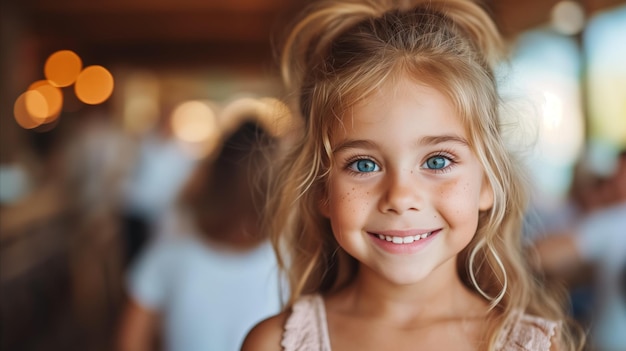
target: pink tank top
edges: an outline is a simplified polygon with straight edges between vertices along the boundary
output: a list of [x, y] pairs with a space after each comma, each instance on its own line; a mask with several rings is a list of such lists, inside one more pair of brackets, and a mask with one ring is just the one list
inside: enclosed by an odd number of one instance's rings
[[[331, 351], [324, 304], [322, 297], [318, 295], [307, 295], [300, 298], [293, 306], [292, 312], [286, 323], [281, 344], [284, 351]], [[549, 351], [551, 344], [551, 339], [555, 334], [559, 323], [552, 321], [518, 312], [515, 317], [504, 329], [498, 338], [496, 344], [496, 350], [501, 351]]]

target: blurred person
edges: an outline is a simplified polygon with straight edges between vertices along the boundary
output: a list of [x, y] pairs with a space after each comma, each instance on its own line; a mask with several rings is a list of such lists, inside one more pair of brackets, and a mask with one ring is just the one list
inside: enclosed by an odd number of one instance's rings
[[68, 172], [70, 186], [68, 192], [76, 185], [80, 186], [77, 206], [84, 207], [92, 207], [96, 210], [103, 206], [111, 206], [114, 211], [119, 213], [123, 200], [124, 181], [132, 170], [134, 159], [132, 155], [133, 145], [131, 138], [114, 122], [108, 113], [101, 111], [97, 111], [88, 115], [82, 116], [76, 127], [75, 135], [66, 143], [65, 151], [67, 158], [65, 168]]
[[540, 194], [534, 198], [532, 206], [529, 210], [527, 215], [525, 233], [531, 240], [535, 239], [536, 235], [547, 235], [565, 230], [570, 227], [572, 222], [579, 218], [588, 214], [603, 206], [607, 202], [610, 195], [599, 191], [604, 188], [598, 185], [606, 180], [591, 171], [585, 159], [581, 158], [574, 167], [572, 175], [572, 180], [568, 191], [562, 199], [559, 199], [555, 202], [542, 197]]
[[581, 189], [588, 199], [588, 211], [571, 222], [569, 226], [543, 236], [535, 240], [539, 261], [539, 266], [548, 276], [563, 279], [568, 283], [578, 279], [582, 268], [589, 263], [593, 268], [593, 304], [588, 323], [591, 329], [591, 342], [601, 351], [621, 351], [626, 349], [626, 288], [624, 281], [626, 274], [626, 149], [619, 154], [616, 169], [608, 178], [596, 182], [587, 189]]
[[176, 196], [180, 192], [184, 182], [197, 162], [190, 154], [186, 152], [175, 138], [169, 124], [169, 119], [162, 116], [155, 127], [140, 137], [136, 152], [136, 163], [126, 183], [122, 219], [124, 231], [123, 235], [125, 246], [125, 266], [128, 267], [144, 247], [151, 237], [157, 235], [161, 223], [161, 219], [173, 206]]
[[109, 113], [97, 109], [76, 121], [77, 129], [72, 138], [67, 141], [64, 152], [66, 156], [64, 168], [67, 173], [67, 185], [65, 189], [65, 196], [73, 199], [77, 215], [73, 222], [75, 231], [71, 246], [70, 264], [74, 278], [72, 282], [73, 302], [80, 321], [78, 329], [85, 339], [93, 343], [97, 340], [106, 340], [109, 346], [115, 323], [118, 319], [123, 296], [123, 241], [121, 235], [120, 215], [123, 198], [123, 184], [132, 168], [134, 159], [132, 155], [133, 145], [131, 139], [113, 119]]
[[[525, 220], [525, 239], [531, 244], [538, 239], [545, 240], [546, 236], [568, 233], [573, 223], [604, 206], [608, 200], [602, 185], [605, 180], [590, 170], [587, 158], [581, 157], [573, 168], [572, 179], [567, 192], [564, 197], [552, 201], [553, 198], [548, 198], [539, 193], [533, 197], [532, 205], [527, 212]], [[566, 277], [566, 288], [570, 299], [569, 314], [583, 325], [589, 325], [589, 316], [593, 314], [593, 308], [594, 290], [592, 285], [593, 265], [589, 262], [583, 262], [573, 275]]]
[[155, 239], [132, 266], [128, 284], [129, 301], [121, 326], [119, 341], [120, 351], [155, 350], [160, 344], [166, 350], [175, 351], [238, 350], [247, 331], [258, 321], [278, 311], [280, 302], [277, 264], [270, 244], [259, 232], [260, 211], [257, 206], [265, 195], [259, 185], [263, 182], [276, 141], [256, 123], [246, 121], [226, 139], [215, 158], [210, 158], [198, 165], [183, 189], [175, 216], [179, 225], [178, 232], [167, 234]]

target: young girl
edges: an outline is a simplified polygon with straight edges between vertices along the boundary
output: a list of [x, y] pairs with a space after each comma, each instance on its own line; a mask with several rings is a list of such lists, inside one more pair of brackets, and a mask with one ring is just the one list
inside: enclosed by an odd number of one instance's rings
[[268, 223], [276, 251], [290, 283], [290, 296], [284, 312], [257, 325], [245, 339], [242, 350], [571, 350], [581, 347], [567, 327], [562, 307], [540, 287], [528, 267], [519, 234], [527, 196], [519, 165], [505, 149], [498, 120], [498, 97], [493, 69], [503, 45], [495, 26], [483, 9], [468, 0], [431, 0], [405, 6], [390, 2], [359, 1], [323, 2], [308, 11], [288, 37], [282, 60], [284, 78], [297, 93], [299, 111], [305, 121], [304, 136], [278, 173]]

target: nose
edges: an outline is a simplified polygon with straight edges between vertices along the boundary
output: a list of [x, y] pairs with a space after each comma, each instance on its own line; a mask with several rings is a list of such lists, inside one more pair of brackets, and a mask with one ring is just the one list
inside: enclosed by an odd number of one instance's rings
[[401, 214], [407, 211], [419, 211], [422, 206], [423, 197], [417, 177], [411, 170], [402, 170], [404, 171], [392, 172], [387, 174], [382, 185], [384, 188], [379, 203], [379, 210], [383, 213], [390, 213]]

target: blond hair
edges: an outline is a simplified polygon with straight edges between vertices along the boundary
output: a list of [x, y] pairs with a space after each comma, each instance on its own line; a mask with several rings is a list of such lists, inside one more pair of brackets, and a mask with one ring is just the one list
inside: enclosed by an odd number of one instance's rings
[[[303, 294], [332, 292], [347, 284], [354, 276], [358, 263], [341, 249], [335, 240], [328, 220], [320, 214], [319, 208], [328, 174], [333, 162], [330, 142], [333, 131], [341, 122], [341, 116], [356, 103], [370, 96], [377, 87], [407, 77], [416, 82], [434, 87], [447, 96], [454, 105], [466, 128], [469, 144], [481, 163], [494, 194], [494, 203], [491, 209], [480, 214], [478, 230], [470, 244], [460, 253], [458, 273], [465, 284], [489, 301], [492, 308], [487, 343], [492, 350], [496, 338], [506, 322], [519, 310], [554, 320], [566, 320], [563, 306], [543, 289], [528, 265], [522, 245], [521, 230], [528, 194], [523, 170], [505, 147], [501, 136], [498, 115], [499, 99], [494, 70], [504, 51], [503, 42], [493, 21], [478, 4], [461, 0], [433, 0], [414, 3], [369, 0], [365, 1], [323, 1], [309, 8], [287, 37], [281, 59], [282, 74], [288, 89], [298, 93], [296, 110], [304, 120], [303, 137], [286, 159], [275, 180], [276, 187], [269, 205], [268, 230], [290, 285], [290, 296], [287, 307]], [[571, 336], [565, 325], [560, 340], [563, 349], [576, 349], [581, 343]]]

